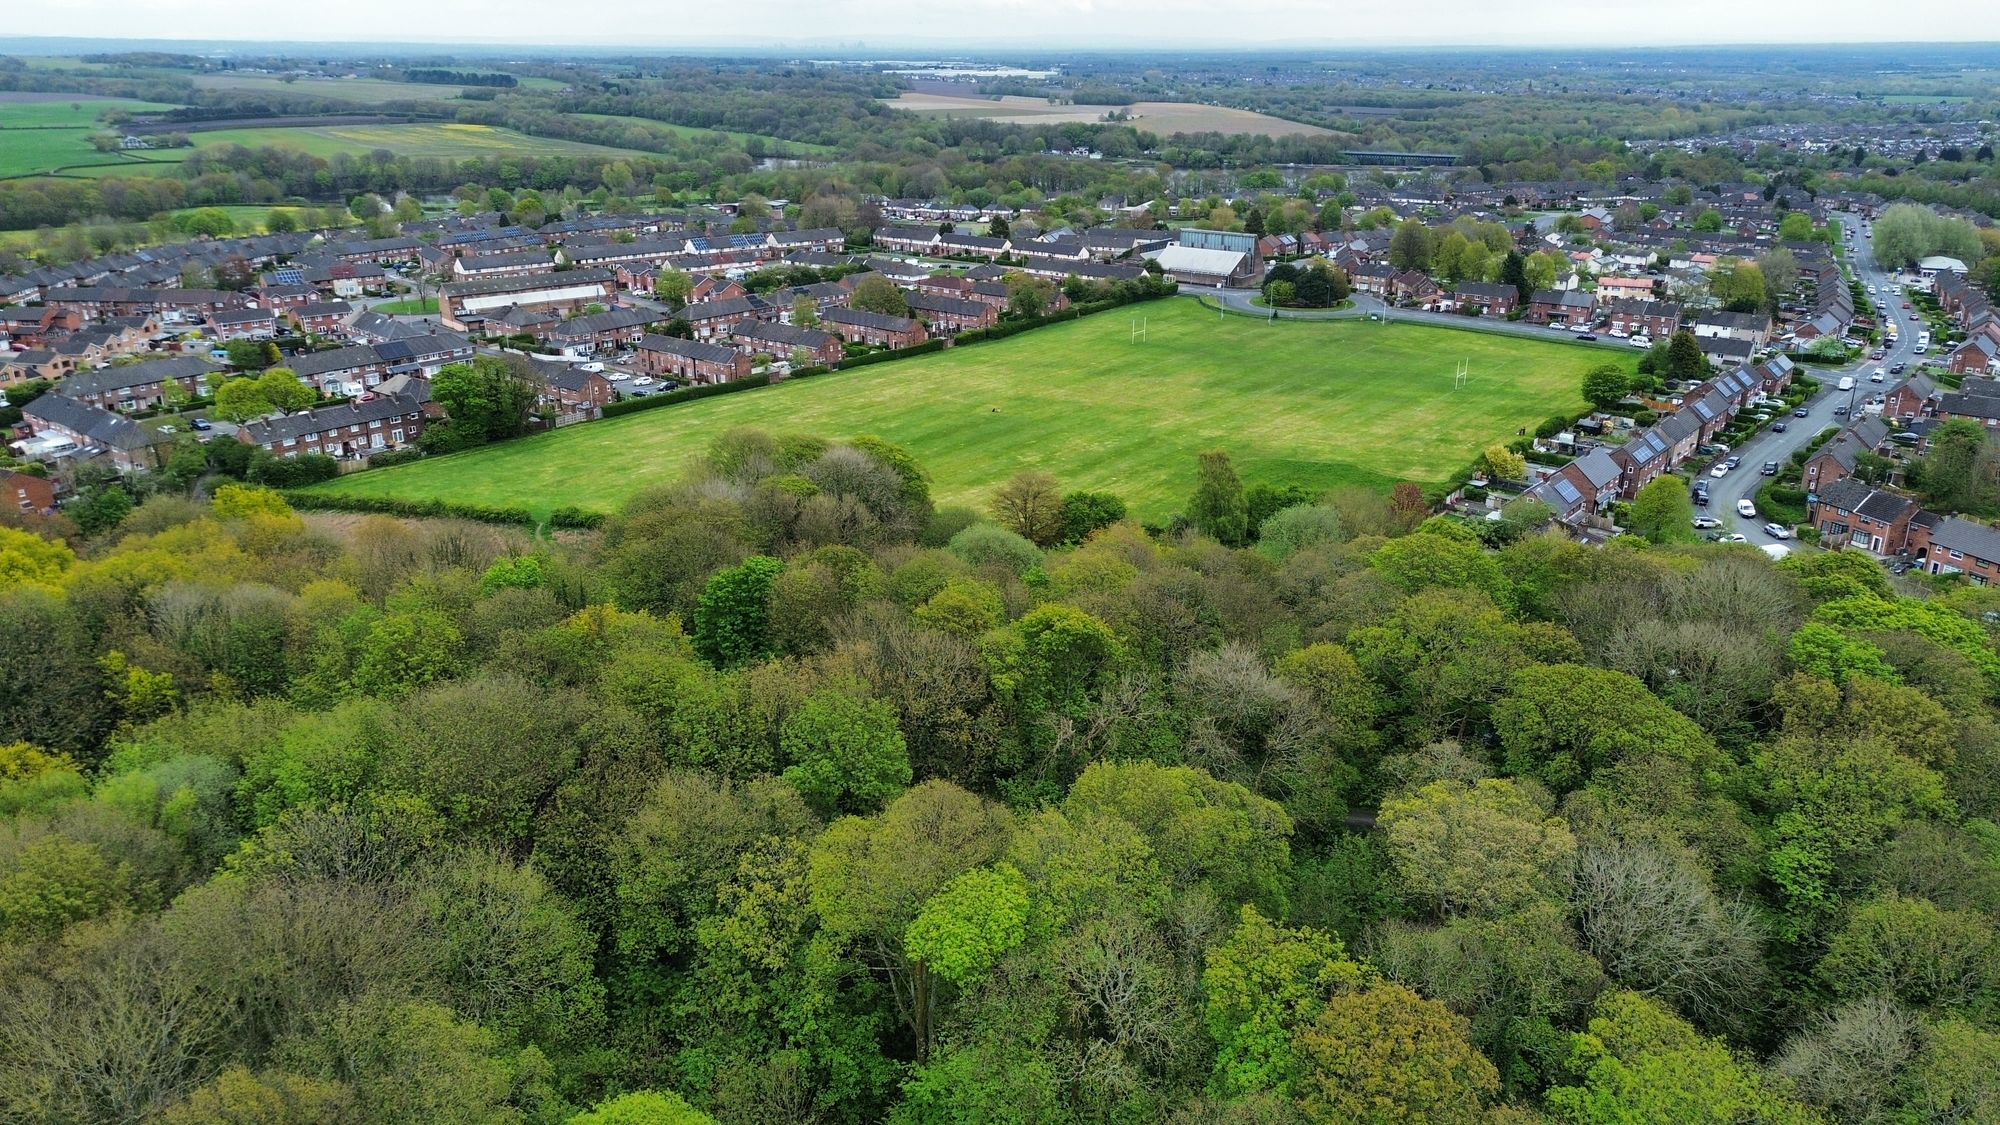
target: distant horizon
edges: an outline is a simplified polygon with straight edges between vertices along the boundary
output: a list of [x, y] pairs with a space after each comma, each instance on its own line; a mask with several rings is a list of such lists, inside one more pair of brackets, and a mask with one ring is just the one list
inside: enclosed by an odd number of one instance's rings
[[[1035, 53], [1101, 57], [1169, 52], [1189, 55], [1450, 52], [1556, 54], [1581, 50], [1635, 53], [1769, 48], [1769, 36], [1745, 34], [1740, 38], [1666, 40], [1639, 44], [1611, 39], [1574, 38], [1559, 43], [1521, 31], [1519, 39], [1496, 39], [1494, 34], [1470, 31], [1462, 38], [1423, 39], [1381, 34], [1350, 33], [1337, 38], [1228, 38], [1226, 32], [1142, 40], [1127, 36], [1119, 47], [1106, 46], [1102, 34], [1080, 29], [1067, 35], [1042, 38], [869, 37], [824, 33], [777, 37], [750, 32], [608, 42], [596, 39], [485, 37], [406, 32], [396, 37], [342, 36], [289, 38], [262, 36], [143, 34], [123, 36], [87, 36], [47, 30], [12, 37], [0, 55], [62, 56], [84, 51], [114, 52], [153, 49], [200, 53], [279, 49], [302, 54], [409, 49], [443, 54], [517, 51], [528, 57], [576, 52], [598, 55], [729, 54], [752, 57], [813, 55], [840, 61], [886, 61], [915, 51], [929, 59], [1017, 58]], [[1871, 54], [1912, 50], [1976, 50], [2000, 47], [2000, 39], [1892, 41], [1871, 34], [1786, 44], [1787, 51], [1848, 49]], [[130, 0], [71, 0], [68, 9], [119, 7]], [[1059, 5], [1071, 0], [988, 0], [1002, 4]], [[22, 21], [36, 26], [56, 17], [46, 8]], [[1411, 0], [1418, 7], [1452, 7], [1458, 0]], [[1897, 18], [1902, 27], [1926, 22], [1905, 10]], [[1288, 0], [1259, 0], [1259, 8], [1285, 7]], [[1124, 0], [1082, 5], [1084, 9], [1123, 6]], [[1937, 6], [1937, 0], [1912, 0], [1917, 10]], [[1566, 0], [1552, 0], [1545, 6], [1562, 7]]]

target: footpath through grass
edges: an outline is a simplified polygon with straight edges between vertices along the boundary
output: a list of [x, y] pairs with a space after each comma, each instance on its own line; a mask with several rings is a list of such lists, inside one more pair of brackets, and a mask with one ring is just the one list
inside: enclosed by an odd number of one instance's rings
[[[524, 506], [540, 514], [567, 504], [609, 513], [637, 490], [673, 480], [714, 437], [737, 426], [842, 438], [871, 433], [910, 448], [931, 473], [939, 502], [983, 506], [994, 487], [1023, 469], [1047, 470], [1065, 487], [1115, 491], [1141, 519], [1162, 520], [1180, 510], [1194, 486], [1199, 451], [1228, 449], [1246, 482], [1294, 483], [1315, 488], [1442, 482], [1485, 447], [1555, 413], [1581, 410], [1580, 376], [1599, 363], [1637, 361], [1605, 349], [1409, 324], [1258, 320], [1214, 316], [1187, 299], [1132, 306], [1002, 340], [581, 425], [481, 450], [356, 474], [315, 488], [330, 493]], [[1460, 361], [1470, 365], [1467, 385], [1455, 386]]]

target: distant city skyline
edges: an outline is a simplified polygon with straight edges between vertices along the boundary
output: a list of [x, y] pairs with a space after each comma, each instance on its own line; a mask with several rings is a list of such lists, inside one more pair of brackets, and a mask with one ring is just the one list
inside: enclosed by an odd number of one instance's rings
[[[420, 4], [371, 0], [278, 9], [250, 0], [42, 0], [11, 15], [10, 36], [84, 37], [116, 31], [117, 37], [191, 41], [369, 43], [480, 47], [691, 48], [894, 50], [911, 46], [933, 51], [1361, 47], [1623, 47], [1779, 44], [1892, 44], [1940, 36], [1967, 24], [1974, 8], [1959, 0], [1909, 0], [1890, 9], [1856, 0], [1778, 0], [1754, 5], [1731, 0], [1633, 0], [1610, 7], [1576, 0], [1526, 0], [1503, 6], [1464, 0], [1398, 0], [1394, 3], [1335, 5], [1322, 0], [1238, 0], [1224, 8], [1205, 0], [963, 0], [944, 8], [910, 0], [777, 0], [700, 11], [622, 12], [616, 7], [567, 10], [528, 0], [490, 0]], [[2000, 26], [1966, 30], [2000, 37]]]

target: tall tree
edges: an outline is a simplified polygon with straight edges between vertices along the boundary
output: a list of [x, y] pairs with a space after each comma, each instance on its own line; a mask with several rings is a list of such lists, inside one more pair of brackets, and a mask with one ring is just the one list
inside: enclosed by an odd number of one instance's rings
[[1189, 503], [1188, 518], [1195, 528], [1229, 546], [1239, 546], [1248, 540], [1247, 510], [1242, 483], [1236, 474], [1226, 451], [1214, 450], [1200, 454], [1199, 483]]
[[1679, 477], [1664, 474], [1643, 486], [1634, 498], [1630, 510], [1631, 531], [1656, 544], [1690, 542], [1695, 540], [1695, 534], [1692, 526], [1693, 506], [1685, 482]]

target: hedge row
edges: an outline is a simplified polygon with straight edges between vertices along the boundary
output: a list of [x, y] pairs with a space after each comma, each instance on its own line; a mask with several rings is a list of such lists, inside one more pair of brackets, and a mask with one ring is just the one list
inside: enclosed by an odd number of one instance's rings
[[552, 510], [547, 523], [554, 528], [594, 529], [602, 526], [607, 518], [603, 513], [583, 509], [572, 506], [565, 506]]
[[725, 383], [695, 386], [640, 398], [625, 399], [607, 404], [601, 410], [602, 418], [611, 418], [689, 401], [765, 387], [770, 383], [769, 375], [754, 375]]
[[423, 500], [408, 500], [386, 497], [334, 495], [287, 490], [281, 493], [292, 507], [301, 510], [364, 512], [415, 518], [459, 518], [495, 524], [533, 526], [537, 521], [526, 508], [479, 505], [433, 499]]

